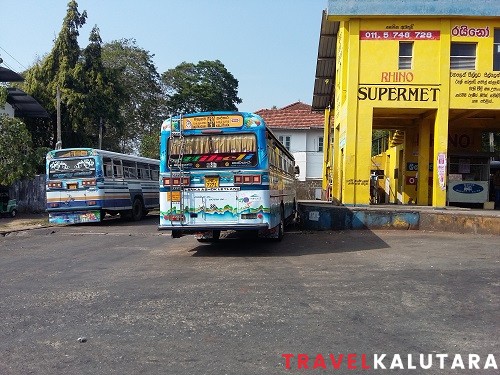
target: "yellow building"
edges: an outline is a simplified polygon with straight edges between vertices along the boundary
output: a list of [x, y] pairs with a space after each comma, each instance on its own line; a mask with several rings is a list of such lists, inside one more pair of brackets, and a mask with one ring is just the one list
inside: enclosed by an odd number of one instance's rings
[[[322, 20], [312, 109], [325, 111], [325, 148], [323, 176], [324, 195], [329, 199], [337, 199], [345, 205], [370, 205], [370, 181], [372, 172], [380, 172], [379, 186], [385, 193], [385, 203], [413, 203], [442, 207], [465, 196], [470, 201], [488, 199], [489, 161], [492, 154], [482, 146], [483, 133], [500, 132], [500, 1], [440, 0], [401, 0], [396, 2], [388, 0], [330, 0]], [[385, 130], [389, 135], [389, 149], [377, 158], [372, 158], [372, 134], [373, 130]]]

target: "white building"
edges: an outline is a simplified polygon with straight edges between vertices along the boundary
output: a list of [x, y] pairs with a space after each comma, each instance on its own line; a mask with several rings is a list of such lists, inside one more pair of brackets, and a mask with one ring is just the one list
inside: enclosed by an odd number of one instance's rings
[[312, 198], [316, 197], [316, 189], [321, 187], [323, 160], [323, 153], [324, 141], [323, 136], [324, 118], [322, 114], [313, 112], [310, 105], [300, 102], [299, 101], [279, 109], [264, 109], [254, 112], [263, 118], [267, 125], [289, 151], [294, 155], [296, 163], [300, 169], [299, 181], [303, 182], [303, 188], [309, 192], [303, 198]]

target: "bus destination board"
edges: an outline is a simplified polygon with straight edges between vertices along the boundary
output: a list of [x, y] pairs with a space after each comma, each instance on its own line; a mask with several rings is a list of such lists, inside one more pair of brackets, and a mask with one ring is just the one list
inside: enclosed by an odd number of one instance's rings
[[62, 158], [81, 157], [85, 157], [91, 155], [91, 154], [92, 153], [87, 150], [80, 150], [77, 149], [73, 150], [67, 150], [55, 151], [54, 156], [56, 158]]
[[183, 129], [195, 129], [214, 128], [237, 127], [241, 127], [243, 124], [243, 117], [239, 115], [216, 115], [212, 116], [192, 117], [182, 119], [182, 125]]

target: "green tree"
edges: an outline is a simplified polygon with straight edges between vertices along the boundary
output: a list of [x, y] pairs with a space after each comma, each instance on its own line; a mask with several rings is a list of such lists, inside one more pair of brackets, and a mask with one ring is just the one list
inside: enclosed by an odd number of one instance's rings
[[167, 104], [173, 113], [185, 113], [203, 111], [232, 110], [237, 110], [237, 105], [243, 101], [237, 96], [238, 90], [238, 82], [219, 60], [211, 61], [205, 60], [195, 64], [184, 62], [173, 69], [168, 70], [162, 74], [162, 78], [167, 90]]
[[15, 181], [24, 178], [33, 177], [35, 170], [35, 166], [32, 160], [32, 145], [31, 136], [24, 123], [20, 120], [16, 118], [12, 118], [5, 115], [0, 115], [0, 185], [9, 186]]
[[26, 72], [24, 86], [25, 90], [36, 98], [51, 115], [52, 132], [51, 145], [54, 146], [56, 141], [55, 137], [57, 121], [57, 115], [56, 111], [57, 105], [56, 98], [57, 88], [60, 88], [62, 100], [61, 107], [61, 124], [63, 145], [68, 146], [80, 145], [81, 134], [80, 129], [80, 123], [77, 115], [81, 108], [83, 94], [78, 91], [77, 81], [74, 76], [75, 68], [80, 57], [80, 50], [78, 42], [79, 30], [85, 23], [87, 16], [86, 12], [80, 13], [78, 9], [78, 5], [75, 0], [71, 0], [68, 4], [67, 12], [60, 31], [51, 52]]
[[152, 132], [143, 136], [139, 149], [140, 155], [151, 158], [156, 159], [160, 159], [159, 140], [159, 131], [155, 134]]
[[[153, 62], [153, 54], [137, 46], [135, 39], [121, 39], [103, 45], [102, 57], [103, 63], [107, 68], [117, 72], [116, 79], [123, 90], [124, 95], [119, 104], [119, 110], [124, 122], [123, 143], [126, 147], [128, 152], [140, 150], [141, 155], [152, 157], [157, 154], [158, 144], [154, 145], [154, 140], [158, 141], [159, 128], [167, 112], [164, 89], [158, 72]], [[144, 155], [142, 150], [150, 150]]]
[[121, 104], [125, 97], [124, 91], [118, 80], [118, 71], [104, 67], [102, 56], [102, 40], [100, 36], [98, 27], [94, 26], [90, 34], [88, 46], [82, 52], [82, 56], [75, 68], [76, 81], [79, 85], [78, 91], [82, 93], [82, 105], [77, 107], [80, 111], [77, 115], [82, 128], [82, 133], [86, 140], [85, 145], [98, 147], [99, 128], [102, 121], [106, 129], [102, 142], [102, 148], [117, 151], [125, 151], [122, 144], [124, 129], [124, 123], [120, 111]]
[[117, 79], [118, 71], [104, 67], [102, 59], [102, 40], [100, 36], [98, 27], [94, 26], [89, 37], [89, 43], [85, 49], [81, 50], [78, 44], [79, 29], [85, 24], [87, 17], [86, 11], [79, 13], [77, 1], [73, 0], [68, 3], [67, 13], [60, 32], [50, 53], [26, 72], [26, 78], [25, 85], [26, 91], [38, 99], [51, 115], [51, 125], [50, 138], [44, 138], [45, 146], [55, 146], [56, 127], [57, 123], [56, 94], [59, 87], [61, 94], [61, 119], [62, 141], [64, 147], [76, 147], [81, 146], [97, 147], [99, 143], [99, 130], [101, 121], [105, 124], [106, 132], [103, 138], [102, 147], [116, 151], [124, 151], [122, 145], [124, 137], [124, 124], [120, 110], [120, 104], [123, 100], [124, 96], [122, 88]]

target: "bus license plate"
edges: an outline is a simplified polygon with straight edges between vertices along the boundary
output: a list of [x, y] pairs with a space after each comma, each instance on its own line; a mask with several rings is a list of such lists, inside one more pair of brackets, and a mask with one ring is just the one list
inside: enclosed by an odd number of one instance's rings
[[77, 189], [77, 183], [69, 183], [68, 185], [67, 183], [67, 188], [71, 190]]
[[218, 176], [214, 177], [206, 177], [205, 180], [205, 187], [208, 188], [215, 188], [219, 187], [219, 180]]
[[175, 191], [171, 192], [167, 192], [167, 201], [178, 202], [182, 201], [181, 200], [181, 192], [179, 191]]

